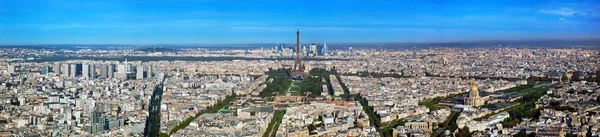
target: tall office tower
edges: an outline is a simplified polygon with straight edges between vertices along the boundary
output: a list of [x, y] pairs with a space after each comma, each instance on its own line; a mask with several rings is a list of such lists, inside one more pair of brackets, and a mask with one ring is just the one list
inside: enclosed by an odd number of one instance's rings
[[300, 52], [299, 52], [301, 56], [306, 56], [308, 54], [306, 46], [302, 46], [302, 48]]
[[82, 73], [81, 73], [84, 78], [89, 79], [90, 78], [89, 73], [89, 68], [90, 70], [89, 65], [90, 64], [82, 64]]
[[106, 64], [101, 64], [101, 70], [100, 68], [101, 72], [101, 73], [100, 77], [104, 78], [108, 78], [108, 65]]
[[152, 78], [153, 69], [152, 65], [146, 65], [145, 72], [146, 70], [146, 77], [148, 78]]
[[137, 67], [136, 72], [136, 79], [141, 80], [144, 78], [144, 67], [145, 66], [141, 65]]
[[130, 67], [130, 63], [129, 65], [127, 59], [126, 58], [124, 62], [125, 68], [125, 73], [130, 72], [131, 68]]
[[317, 45], [316, 44], [312, 44], [308, 47], [310, 48], [310, 55], [311, 53], [314, 57], [314, 55], [318, 54], [317, 51]]
[[83, 68], [83, 64], [79, 63], [78, 63], [74, 66], [76, 67], [75, 70], [76, 68], [75, 75], [76, 77], [81, 76], [82, 76]]
[[74, 77], [76, 76], [76, 64], [70, 64], [69, 71], [70, 69], [69, 77], [73, 78]]
[[45, 65], [43, 65], [41, 69], [41, 75], [47, 75], [49, 71], [49, 66]]
[[114, 78], [115, 68], [115, 64], [109, 64], [108, 67], [108, 72], [107, 70], [108, 74], [108, 78]]
[[316, 53], [318, 53], [316, 55], [322, 56], [323, 54], [323, 45], [322, 44], [318, 44], [316, 48], [317, 49]]
[[321, 55], [326, 55], [324, 56], [328, 55], [328, 48], [325, 42], [323, 45], [323, 54]]
[[119, 79], [126, 79], [127, 77], [126, 66], [123, 64], [119, 64], [117, 68], [117, 76], [115, 76]]
[[94, 110], [92, 113], [92, 118], [91, 133], [96, 133], [100, 132], [104, 130], [105, 121], [102, 117], [102, 113], [98, 111]]
[[132, 73], [133, 72], [133, 68], [134, 68], [132, 64], [128, 64], [127, 66], [126, 64], [126, 73]]
[[7, 70], [9, 74], [11, 74], [15, 73], [15, 65], [13, 64], [8, 64], [7, 69], [9, 70]]
[[57, 74], [60, 74], [61, 72], [62, 66], [61, 68], [60, 63], [57, 63], [53, 65], [53, 69], [52, 70], [54, 71], [51, 71]]
[[104, 122], [101, 118], [101, 113], [98, 111], [93, 111], [92, 116], [92, 123], [99, 123]]
[[281, 53], [283, 52], [285, 45], [283, 44], [279, 44], [278, 47], [278, 52]]
[[90, 71], [89, 69], [89, 75], [90, 79], [96, 78], [96, 73], [97, 75], [96, 70], [96, 65], [94, 64], [90, 64], [89, 67]]
[[70, 71], [71, 73], [70, 68], [70, 64], [66, 63], [64, 64], [62, 64], [62, 73], [61, 73], [63, 77], [69, 77], [70, 75]]

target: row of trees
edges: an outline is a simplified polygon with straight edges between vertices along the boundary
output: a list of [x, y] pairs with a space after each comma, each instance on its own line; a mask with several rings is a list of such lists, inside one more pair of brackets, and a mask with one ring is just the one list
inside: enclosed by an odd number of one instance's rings
[[576, 108], [569, 106], [562, 105], [560, 102], [556, 101], [551, 101], [553, 102], [550, 102], [548, 106], [547, 106], [544, 108], [551, 109], [559, 111], [564, 111], [575, 112], [577, 111]]
[[540, 109], [536, 109], [535, 106], [535, 102], [545, 94], [547, 90], [547, 88], [543, 88], [543, 90], [539, 90], [525, 95], [518, 101], [522, 103], [518, 105], [507, 109], [506, 111], [509, 113], [510, 117], [505, 119], [502, 123], [504, 127], [512, 127], [519, 123], [520, 123], [522, 118], [529, 118], [538, 119], [541, 114]]
[[429, 99], [425, 99], [418, 103], [418, 105], [422, 105], [427, 107], [430, 111], [436, 111], [437, 109], [436, 105], [439, 100], [441, 100], [441, 98], [437, 97], [435, 98]]
[[[545, 88], [541, 88], [531, 89], [534, 88], [534, 85], [528, 84], [526, 85], [522, 85], [507, 89], [500, 91], [506, 93], [518, 92], [522, 92], [526, 90], [536, 90], [543, 89]], [[498, 114], [496, 113], [491, 113], [493, 114], [488, 114], [482, 117], [476, 118], [473, 120], [480, 121], [486, 119], [493, 115]], [[518, 101], [531, 100], [534, 98], [531, 95], [534, 93], [529, 93], [531, 94], [527, 94], [523, 97], [529, 97], [526, 99], [524, 98]], [[487, 104], [480, 107], [487, 108], [496, 108], [496, 106], [492, 104]], [[517, 106], [513, 106], [516, 107], [520, 107], [518, 104]], [[535, 102], [536, 99], [532, 102]], [[507, 111], [509, 110], [508, 108]], [[534, 104], [536, 103], [532, 103]]]
[[451, 113], [442, 124], [442, 125], [440, 126], [445, 127], [450, 131], [455, 131], [458, 127], [457, 123], [456, 122], [457, 119], [460, 114], [460, 112], [456, 112], [452, 111]]
[[276, 135], [276, 131], [277, 131], [280, 124], [282, 120], [284, 115], [287, 112], [284, 110], [276, 110], [271, 121], [268, 126], [264, 134], [263, 133], [263, 137], [274, 137]]
[[346, 95], [346, 97], [353, 97], [354, 100], [359, 101], [360, 104], [362, 105], [363, 109], [369, 118], [370, 124], [370, 125], [375, 127], [379, 132], [381, 135], [382, 136], [391, 136], [391, 134], [390, 130], [386, 131], [384, 131], [381, 129], [380, 128], [381, 123], [380, 116], [374, 112], [373, 108], [369, 106], [367, 100], [364, 98], [359, 94], [355, 94], [353, 95]]
[[[331, 93], [328, 94], [333, 94], [333, 89], [330, 82], [330, 75], [333, 73], [322, 68], [314, 68], [309, 72], [310, 76], [303, 78], [302, 83], [301, 81], [299, 87], [299, 92], [302, 93], [311, 92], [310, 96], [313, 97], [320, 96], [324, 89], [323, 90], [323, 85], [326, 85], [328, 89]], [[321, 81], [325, 78], [325, 82]]]
[[399, 126], [403, 126], [407, 121], [403, 119], [397, 119], [389, 122], [383, 123], [382, 123], [380, 128], [379, 129], [380, 134], [385, 137], [392, 136], [394, 128], [398, 127]]
[[[600, 70], [590, 74], [588, 73], [586, 78], [585, 76], [587, 75], [583, 73], [585, 72], [579, 71], [574, 71], [572, 76], [571, 77], [570, 81], [577, 81], [600, 82]], [[551, 78], [547, 76], [543, 77], [536, 77], [532, 76], [527, 78], [528, 81], [553, 81], [551, 80], [558, 81], [559, 79], [559, 78]], [[561, 79], [564, 81], [569, 80], [566, 76], [564, 76], [560, 78]], [[595, 77], [592, 76], [596, 75], [595, 76]]]
[[315, 76], [319, 76], [329, 78], [329, 74], [330, 75], [332, 74], [332, 72], [325, 70], [327, 69], [319, 68], [312, 68], [314, 69], [310, 70], [309, 74]]
[[323, 91], [322, 85], [324, 84], [322, 81], [322, 77], [318, 76], [310, 76], [303, 79], [299, 86], [300, 86], [300, 90], [301, 94], [303, 91], [304, 93], [308, 92], [312, 93], [309, 95], [312, 97], [320, 96]]
[[267, 72], [268, 78], [268, 80], [272, 81], [269, 83], [267, 83], [267, 87], [261, 92], [260, 91], [260, 96], [264, 98], [273, 96], [280, 92], [282, 93], [288, 89], [292, 82], [290, 78], [289, 79], [290, 74], [290, 70], [279, 68], [281, 69], [273, 70], [269, 70], [271, 71]]
[[487, 79], [498, 80], [503, 80], [512, 81], [523, 80], [523, 78], [516, 78], [510, 77], [512, 78], [502, 77], [496, 77], [478, 76], [446, 76], [434, 75], [428, 72], [427, 71], [425, 76], [430, 77], [446, 77], [453, 78], [470, 79], [474, 79], [483, 80]]
[[513, 136], [516, 137], [536, 137], [536, 133], [535, 132], [529, 133], [531, 134], [526, 134], [526, 132], [522, 131], [520, 132], [519, 132]]
[[533, 88], [535, 86], [532, 84], [528, 84], [524, 85], [521, 85], [507, 89], [499, 91], [498, 92], [510, 93], [519, 91], [524, 90], [529, 88]]
[[339, 74], [337, 72], [336, 68], [334, 67], [330, 70], [332, 71], [327, 71], [326, 69], [320, 68], [315, 68], [310, 71], [310, 75], [312, 76], [321, 77], [318, 79], [325, 78], [325, 83], [323, 84], [326, 84], [330, 95], [333, 95], [334, 93], [331, 81], [330, 82], [331, 77], [329, 76], [333, 74], [336, 79], [337, 79], [339, 83], [342, 87], [342, 90], [344, 90], [345, 95], [341, 95], [347, 100], [352, 99], [352, 95], [350, 95], [350, 93], [348, 89], [341, 79]]
[[318, 76], [325, 79], [325, 83], [327, 86], [327, 91], [329, 91], [329, 94], [332, 95], [334, 94], [332, 85], [331, 84], [330, 80], [330, 76], [332, 73], [332, 72], [322, 68], [312, 68], [314, 69], [310, 70], [309, 74], [314, 76]]
[[192, 121], [196, 119], [200, 116], [205, 113], [217, 113], [220, 109], [229, 105], [229, 103], [233, 101], [237, 96], [235, 93], [231, 93], [233, 94], [226, 97], [226, 98], [218, 102], [214, 105], [210, 106], [205, 109], [200, 111], [193, 116], [191, 116], [187, 118], [169, 131], [168, 135], [171, 135], [177, 132], [178, 130], [186, 128]]
[[[315, 68], [309, 71], [310, 76], [304, 78], [300, 83], [298, 91], [300, 93], [311, 92], [310, 96], [315, 97], [321, 95], [323, 89], [322, 84], [326, 84], [330, 92], [333, 89], [330, 82], [330, 75], [333, 73], [321, 68]], [[290, 86], [293, 81], [289, 78], [290, 76], [290, 70], [281, 68], [276, 70], [270, 70], [267, 74], [270, 81], [267, 86], [260, 94], [261, 97], [272, 97], [278, 93], [282, 93], [286, 91]], [[324, 77], [325, 79], [325, 83], [321, 82]]]
[[[339, 74], [335, 68], [334, 66], [332, 73], [333, 71], [333, 73], [341, 86], [344, 91], [345, 96], [346, 95], [345, 97], [350, 97], [347, 95], [350, 95], [350, 91], [349, 90], [343, 82]], [[349, 100], [349, 98], [346, 98], [346, 100]]]
[[455, 135], [455, 137], [471, 137], [471, 133], [469, 128], [470, 127], [466, 126], [461, 129], [459, 129], [459, 130]]
[[358, 94], [355, 94], [354, 97], [354, 99], [360, 103], [362, 105], [363, 109], [368, 116], [370, 121], [370, 124], [378, 128], [381, 123], [378, 115], [373, 111], [372, 107], [369, 106], [367, 101]]
[[463, 97], [467, 94], [467, 92], [463, 92], [463, 93], [454, 94], [443, 97], [438, 97], [429, 99], [425, 99], [419, 102], [418, 105], [422, 105], [427, 107], [430, 111], [434, 111], [439, 109], [436, 106], [439, 101], [452, 98]]
[[403, 78], [409, 78], [412, 76], [407, 76], [401, 75], [397, 73], [388, 73], [376, 72], [360, 71], [361, 72], [351, 73], [344, 73], [343, 75], [351, 76], [368, 77], [381, 78], [386, 77]]

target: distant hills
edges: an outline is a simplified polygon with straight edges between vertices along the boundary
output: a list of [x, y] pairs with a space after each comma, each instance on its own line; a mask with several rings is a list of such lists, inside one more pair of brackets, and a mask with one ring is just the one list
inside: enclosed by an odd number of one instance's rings
[[149, 48], [144, 48], [138, 49], [135, 51], [151, 52], [175, 52], [180, 51], [180, 50], [168, 48], [160, 47], [147, 47]]
[[[441, 47], [460, 48], [494, 48], [503, 47], [526, 48], [563, 48], [580, 47], [584, 46], [588, 48], [600, 48], [600, 38], [591, 38], [587, 39], [539, 39], [517, 40], [494, 40], [472, 41], [458, 41], [436, 42], [393, 42], [371, 43], [345, 43], [327, 42], [328, 49], [348, 49], [349, 47], [358, 48], [394, 49], [410, 49], [433, 48]], [[151, 52], [172, 52], [181, 51], [178, 49], [192, 48], [215, 49], [241, 49], [245, 50], [261, 48], [270, 48], [275, 47], [277, 43], [257, 43], [255, 44], [166, 44], [144, 45], [132, 45], [124, 44], [120, 45], [116, 44], [52, 44], [30, 45], [0, 45], [0, 48], [25, 48], [36, 49], [40, 48], [45, 49], [52, 49], [56, 50], [65, 49], [75, 50], [86, 49], [116, 50], [133, 49], [138, 51]], [[288, 47], [294, 46], [296, 43], [279, 43], [280, 44], [284, 44]], [[300, 43], [303, 45], [307, 45], [309, 43]]]

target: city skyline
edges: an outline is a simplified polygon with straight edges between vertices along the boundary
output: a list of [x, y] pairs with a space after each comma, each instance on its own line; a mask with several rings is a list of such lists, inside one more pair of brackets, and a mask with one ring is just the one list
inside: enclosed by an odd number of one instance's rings
[[[316, 44], [295, 52], [291, 47], [247, 50], [233, 49], [207, 50], [190, 48], [177, 50], [91, 49], [58, 50], [45, 48], [1, 48], [0, 87], [0, 121], [4, 126], [0, 127], [0, 136], [25, 136], [29, 135], [46, 136], [69, 135], [98, 136], [206, 136], [366, 136], [399, 137], [415, 135], [428, 136], [519, 136], [527, 135], [564, 136], [578, 135], [599, 136], [600, 78], [598, 49], [581, 48], [577, 46], [558, 48], [499, 47], [491, 48], [440, 48], [379, 50], [375, 48], [351, 48], [319, 51]], [[302, 62], [294, 62], [293, 57], [302, 56]]]
[[259, 0], [255, 1], [243, 0], [102, 0], [0, 0], [0, 136], [24, 136], [189, 137], [387, 137], [581, 137], [600, 137], [600, 34], [600, 0], [554, 0], [550, 1], [492, 0], [367, 1], [363, 0]]
[[545, 39], [598, 39], [597, 33], [600, 27], [598, 11], [600, 7], [600, 3], [596, 1], [555, 1], [549, 2], [527, 1], [477, 1], [395, 2], [379, 1], [375, 2], [355, 1], [264, 1], [257, 2], [218, 1], [145, 1], [141, 2], [93, 1], [86, 2], [66, 1], [0, 1], [0, 45], [71, 44], [234, 44], [257, 43], [293, 43], [293, 31], [299, 28], [303, 31], [305, 43], [409, 43], [479, 41], [509, 41]]

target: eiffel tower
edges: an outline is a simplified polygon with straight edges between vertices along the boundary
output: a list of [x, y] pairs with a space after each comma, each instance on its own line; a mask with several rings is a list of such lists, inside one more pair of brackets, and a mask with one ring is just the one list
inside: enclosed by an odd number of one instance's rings
[[296, 33], [297, 39], [296, 44], [296, 58], [295, 62], [291, 76], [291, 79], [297, 80], [301, 80], [302, 78], [303, 77], [307, 75], [304, 71], [304, 65], [302, 64], [300, 56], [301, 52], [300, 46], [300, 42], [299, 37], [300, 39], [300, 33], [298, 29]]

